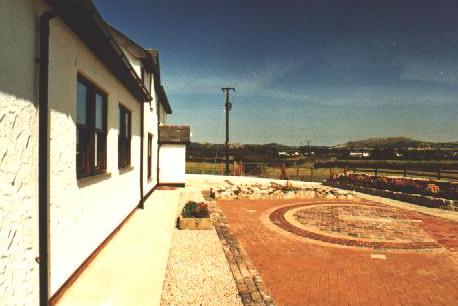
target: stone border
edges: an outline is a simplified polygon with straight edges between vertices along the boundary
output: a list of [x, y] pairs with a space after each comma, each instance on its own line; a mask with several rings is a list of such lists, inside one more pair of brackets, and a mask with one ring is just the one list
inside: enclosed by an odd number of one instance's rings
[[[301, 203], [300, 204], [285, 206], [275, 210], [269, 216], [270, 221], [274, 224], [291, 233], [299, 236], [332, 244], [335, 244], [353, 247], [368, 248], [379, 250], [403, 250], [407, 251], [412, 250], [424, 250], [439, 249], [442, 247], [434, 242], [404, 242], [406, 243], [367, 241], [341, 238], [329, 236], [306, 230], [306, 229], [297, 227], [286, 220], [285, 215], [289, 210], [310, 205]], [[360, 203], [356, 205], [373, 207], [375, 205]], [[321, 204], [327, 204], [327, 202], [316, 202], [312, 205]]]
[[262, 305], [269, 306], [275, 306], [274, 301], [266, 289], [262, 279], [257, 271], [253, 268], [244, 252], [242, 251], [237, 238], [230, 230], [225, 217], [221, 210], [215, 207], [212, 210], [212, 217], [216, 231], [221, 242], [224, 252], [232, 273], [240, 296], [242, 301], [243, 305], [248, 306]]
[[415, 204], [432, 208], [437, 208], [454, 211], [458, 211], [458, 201], [451, 200], [429, 196], [425, 196], [418, 194], [412, 194], [379, 189], [360, 186], [348, 183], [325, 181], [324, 185], [332, 187], [351, 191], [355, 191], [372, 195], [384, 197]]

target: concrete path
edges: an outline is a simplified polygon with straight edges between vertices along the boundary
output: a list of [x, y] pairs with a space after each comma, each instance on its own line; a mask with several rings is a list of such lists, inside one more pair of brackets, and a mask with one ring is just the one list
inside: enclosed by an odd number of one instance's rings
[[[215, 230], [188, 231], [175, 229], [162, 293], [161, 305], [200, 305], [211, 306], [229, 305], [233, 306], [242, 305], [235, 282], [224, 253], [221, 243]], [[181, 195], [180, 208], [188, 201], [202, 202], [204, 199], [201, 191], [207, 189], [207, 185], [202, 185], [193, 181], [187, 181], [186, 187]]]
[[121, 305], [160, 305], [162, 287], [166, 269], [175, 221], [179, 207], [181, 190], [158, 190], [153, 193], [145, 203], [145, 209], [136, 211], [121, 229], [114, 236], [82, 273], [78, 278], [64, 293], [57, 305], [73, 305], [77, 306], [104, 305], [110, 306]]
[[161, 305], [185, 305], [220, 306], [224, 305], [237, 306], [242, 304], [234, 279], [222, 248], [221, 243], [215, 230], [183, 231], [176, 229], [175, 231], [170, 254], [169, 263], [163, 289]]

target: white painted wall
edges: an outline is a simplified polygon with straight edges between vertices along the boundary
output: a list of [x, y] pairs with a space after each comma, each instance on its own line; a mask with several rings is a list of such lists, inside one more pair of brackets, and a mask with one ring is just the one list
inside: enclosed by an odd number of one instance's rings
[[159, 167], [160, 171], [159, 178], [160, 182], [164, 184], [171, 183], [185, 184], [185, 169], [186, 149], [186, 145], [182, 144], [163, 144], [160, 146], [159, 153], [160, 163]]
[[[151, 95], [154, 99], [149, 103], [145, 103], [144, 108], [144, 126], [145, 130], [144, 135], [144, 169], [143, 173], [144, 175], [143, 179], [144, 185], [144, 194], [147, 194], [150, 190], [156, 186], [158, 182], [157, 175], [157, 161], [159, 153], [158, 138], [158, 118], [157, 114], [158, 110], [156, 103], [157, 99], [157, 95], [154, 89], [154, 85], [152, 85]], [[150, 133], [153, 135], [152, 148], [153, 153], [152, 164], [152, 175], [150, 179], [148, 179], [148, 161], [147, 157], [148, 143], [148, 133]], [[154, 78], [151, 74], [152, 84], [154, 84]]]
[[37, 81], [36, 76], [37, 66], [35, 62], [37, 38], [37, 14], [34, 1], [26, 0], [0, 0], [0, 305], [38, 305], [38, 273], [39, 267], [35, 260], [38, 255], [38, 120], [36, 87]]
[[[140, 198], [138, 185], [140, 166], [140, 105], [122, 85], [58, 18], [51, 22], [50, 36], [49, 91], [50, 117], [50, 267], [51, 295], [55, 292], [74, 271], [129, 213], [137, 205]], [[37, 16], [46, 9], [41, 0], [0, 0], [0, 220], [0, 305], [38, 305], [38, 265], [35, 261], [38, 251], [38, 157], [37, 66], [36, 62], [38, 37]], [[107, 172], [111, 174], [110, 178], [80, 188], [76, 177], [76, 84], [77, 72], [81, 72], [109, 94], [108, 101]], [[145, 103], [145, 125], [144, 156], [145, 194], [156, 185], [158, 148], [156, 93], [153, 91], [152, 109]], [[132, 170], [121, 174], [117, 167], [118, 102], [132, 110]], [[147, 181], [147, 132], [153, 133], [153, 180]], [[133, 66], [140, 76], [140, 65], [133, 59]]]
[[[50, 116], [50, 156], [51, 160], [50, 179], [50, 216], [51, 246], [50, 250], [51, 262], [51, 294], [55, 292], [80, 265], [122, 221], [136, 206], [140, 199], [139, 181], [140, 171], [140, 104], [108, 70], [58, 18], [51, 22], [50, 37], [49, 90]], [[85, 187], [79, 187], [76, 175], [76, 88], [78, 71], [108, 93], [108, 113], [107, 123], [108, 127], [107, 146], [107, 172], [111, 174], [111, 178], [96, 182]], [[131, 162], [133, 169], [124, 173], [118, 172], [118, 106], [120, 102], [132, 112]]]

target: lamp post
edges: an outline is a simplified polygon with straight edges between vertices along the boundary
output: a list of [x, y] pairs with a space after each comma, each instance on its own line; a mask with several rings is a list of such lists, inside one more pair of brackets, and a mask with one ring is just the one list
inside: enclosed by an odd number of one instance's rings
[[225, 175], [229, 175], [229, 112], [230, 112], [232, 108], [232, 104], [230, 101], [230, 90], [235, 91], [235, 88], [233, 88], [226, 87], [220, 89], [225, 93], [226, 99], [225, 105], [226, 119], [226, 131], [225, 152], [225, 156], [226, 154], [225, 161]]

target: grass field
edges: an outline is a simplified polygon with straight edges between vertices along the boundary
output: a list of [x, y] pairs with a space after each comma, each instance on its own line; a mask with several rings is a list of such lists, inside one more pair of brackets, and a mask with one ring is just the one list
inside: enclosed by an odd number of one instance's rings
[[[334, 173], [342, 172], [343, 168], [329, 168], [313, 169], [313, 164], [306, 164], [286, 169], [290, 179], [294, 179], [306, 181], [321, 181], [327, 178]], [[186, 162], [186, 173], [191, 174], [205, 174], [224, 175], [225, 163], [196, 162]], [[253, 176], [277, 179], [281, 178], [281, 169], [278, 167], [263, 166], [261, 170], [259, 167], [257, 174]], [[232, 173], [232, 163], [230, 166], [230, 170]], [[250, 173], [245, 173], [246, 176], [250, 176]]]
[[[286, 169], [290, 179], [309, 181], [314, 181], [318, 182], [330, 177], [333, 173], [340, 173], [345, 170], [337, 164], [331, 168], [314, 168], [314, 163], [306, 163], [295, 166], [293, 165]], [[203, 174], [224, 175], [225, 164], [220, 162], [216, 163], [206, 161], [204, 162], [186, 162], [186, 173], [195, 174]], [[277, 179], [281, 178], [281, 171], [280, 167], [274, 167], [263, 164], [259, 164], [255, 171], [251, 173], [247, 171], [242, 175]], [[374, 161], [357, 161], [354, 164], [357, 173], [375, 174], [375, 170], [369, 167], [375, 163]], [[437, 171], [424, 171], [411, 169], [407, 171], [407, 176], [411, 177], [428, 178], [437, 179], [438, 175]], [[377, 172], [378, 175], [391, 176], [404, 176], [404, 171], [400, 169], [386, 169], [380, 168]], [[450, 180], [458, 180], [458, 171], [446, 170], [441, 171], [441, 179]], [[419, 163], [429, 166], [448, 165], [456, 163], [455, 161], [447, 161], [439, 162], [423, 161]], [[390, 166], [390, 164], [399, 165], [413, 163], [406, 161], [383, 161], [383, 164]], [[233, 164], [230, 164], [230, 172], [232, 173]], [[349, 168], [348, 172], [352, 172], [353, 168]], [[418, 165], [419, 161], [414, 163]]]

